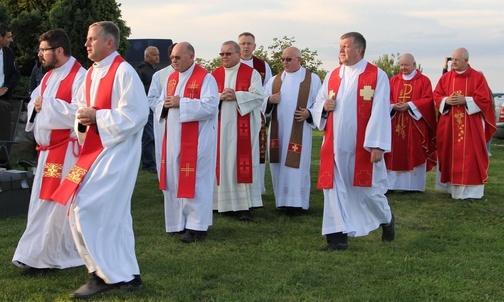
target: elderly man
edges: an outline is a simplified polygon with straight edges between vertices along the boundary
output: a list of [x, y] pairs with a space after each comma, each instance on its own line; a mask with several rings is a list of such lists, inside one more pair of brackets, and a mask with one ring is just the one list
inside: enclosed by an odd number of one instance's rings
[[266, 86], [265, 99], [262, 107], [266, 115], [272, 119], [269, 129], [269, 150], [270, 166], [276, 203], [276, 207], [285, 210], [287, 215], [296, 215], [309, 208], [310, 190], [310, 172], [312, 141], [312, 130], [315, 126], [312, 117], [312, 108], [321, 84], [319, 77], [301, 66], [302, 57], [299, 49], [295, 47], [288, 47], [283, 50], [281, 59], [283, 67], [283, 71], [271, 79]]
[[253, 219], [249, 208], [262, 207], [262, 201], [259, 183], [259, 133], [261, 125], [261, 116], [260, 107], [264, 97], [260, 74], [252, 68], [240, 62], [240, 47], [234, 40], [222, 43], [220, 55], [223, 65], [212, 72], [218, 84], [220, 99], [219, 126], [217, 160], [217, 173], [216, 187], [214, 193], [214, 211], [235, 213], [240, 221], [249, 221]]
[[390, 97], [390, 108], [392, 124], [392, 143], [391, 152], [384, 155], [388, 173], [389, 191], [397, 190], [412, 191], [425, 191], [427, 171], [432, 170], [436, 164], [436, 147], [435, 142], [436, 116], [430, 80], [417, 69], [414, 57], [407, 52], [399, 57], [400, 73], [390, 79], [391, 92]]
[[488, 173], [489, 159], [486, 144], [491, 138], [496, 129], [494, 110], [492, 103], [492, 95], [485, 78], [482, 73], [472, 69], [469, 63], [469, 52], [464, 48], [458, 48], [453, 52], [451, 70], [443, 75], [437, 84], [433, 94], [436, 105], [439, 111], [439, 118], [436, 139], [438, 151], [438, 173], [435, 188], [450, 193], [452, 198], [473, 201], [480, 199], [484, 194], [484, 185], [488, 180]]
[[161, 163], [159, 172], [160, 186], [164, 196], [166, 231], [170, 233], [184, 232], [180, 240], [186, 243], [191, 243], [204, 238], [207, 234], [208, 227], [212, 224], [212, 202], [211, 197], [214, 190], [217, 131], [218, 94], [215, 80], [210, 73], [194, 62], [195, 54], [193, 46], [187, 42], [181, 42], [174, 47], [171, 55], [172, 65], [175, 71], [170, 74], [162, 92], [155, 112], [155, 116], [164, 120], [164, 131], [162, 137], [155, 138], [162, 143]]
[[319, 177], [317, 187], [324, 190], [324, 208], [322, 234], [326, 236], [327, 245], [318, 251], [348, 250], [348, 237], [364, 236], [381, 225], [383, 228], [382, 241], [393, 241], [395, 236], [394, 219], [384, 193], [387, 189], [387, 175], [382, 153], [390, 151], [391, 137], [391, 127], [388, 108], [390, 95], [388, 78], [384, 72], [364, 59], [366, 41], [360, 33], [350, 31], [340, 38], [339, 58], [342, 65], [329, 73], [326, 77], [317, 97], [313, 116], [315, 124], [324, 132], [324, 139], [321, 148]]
[[75, 165], [51, 198], [64, 204], [71, 196], [76, 195], [69, 209], [71, 230], [78, 250], [89, 272], [89, 278], [85, 284], [71, 294], [71, 298], [87, 298], [114, 289], [135, 290], [143, 286], [135, 253], [135, 244], [131, 213], [131, 199], [137, 176], [137, 171], [141, 153], [141, 140], [142, 130], [147, 120], [149, 107], [145, 93], [137, 73], [117, 52], [120, 37], [119, 28], [109, 20], [90, 24], [85, 45], [89, 57], [94, 63], [87, 72], [82, 88], [77, 98], [79, 106], [76, 121], [79, 141], [83, 142], [82, 151]]

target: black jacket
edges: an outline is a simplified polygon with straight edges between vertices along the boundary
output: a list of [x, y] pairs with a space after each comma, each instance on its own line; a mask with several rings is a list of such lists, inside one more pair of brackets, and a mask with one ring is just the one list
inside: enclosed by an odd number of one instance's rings
[[15, 65], [15, 58], [13, 50], [9, 47], [3, 47], [3, 67], [4, 77], [5, 77], [3, 86], [8, 88], [7, 93], [0, 98], [5, 99], [11, 99], [13, 91], [17, 85], [19, 81], [20, 77], [20, 73]]

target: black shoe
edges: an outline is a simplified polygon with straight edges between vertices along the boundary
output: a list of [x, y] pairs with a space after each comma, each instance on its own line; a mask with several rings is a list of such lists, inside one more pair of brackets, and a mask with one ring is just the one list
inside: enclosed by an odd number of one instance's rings
[[382, 242], [390, 242], [394, 240], [395, 236], [395, 219], [393, 213], [392, 216], [390, 223], [386, 224], [382, 224], [382, 239], [381, 237]]
[[480, 201], [480, 199], [474, 198], [466, 198], [462, 200], [470, 202], [475, 202]]
[[142, 278], [141, 280], [140, 275], [134, 275], [134, 279], [130, 281], [126, 282], [121, 282], [116, 285], [119, 290], [126, 291], [135, 291], [141, 288], [143, 285]]
[[185, 234], [181, 236], [180, 240], [185, 243], [192, 243], [197, 241], [202, 240], [206, 237], [207, 233], [206, 231], [200, 231], [186, 230]]
[[328, 243], [325, 247], [317, 249], [317, 251], [321, 252], [326, 251], [338, 251], [347, 250], [348, 248], [348, 244], [342, 243], [336, 243], [330, 242], [332, 243]]
[[23, 271], [21, 273], [22, 276], [33, 277], [43, 276], [48, 274], [54, 271], [54, 269], [48, 268], [42, 268], [42, 269], [31, 267], [30, 267], [23, 269]]
[[81, 287], [71, 294], [70, 293], [70, 298], [77, 299], [84, 299], [100, 294], [104, 293], [111, 290], [117, 286], [114, 284], [108, 284], [104, 282], [104, 280], [99, 277], [94, 273], [89, 273], [89, 279]]
[[239, 221], [253, 221], [253, 218], [251, 213], [250, 210], [245, 210], [247, 211], [237, 211], [236, 213]]

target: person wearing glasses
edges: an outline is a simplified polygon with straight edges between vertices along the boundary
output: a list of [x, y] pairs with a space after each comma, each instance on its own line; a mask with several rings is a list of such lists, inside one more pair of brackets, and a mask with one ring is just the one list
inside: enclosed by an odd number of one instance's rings
[[163, 120], [163, 131], [162, 136], [155, 139], [162, 144], [161, 163], [159, 173], [160, 182], [158, 187], [162, 190], [164, 197], [166, 233], [184, 233], [179, 239], [185, 243], [192, 243], [204, 239], [207, 235], [208, 228], [212, 225], [212, 195], [214, 189], [217, 133], [218, 94], [216, 81], [209, 72], [194, 61], [195, 51], [192, 45], [187, 42], [179, 42], [173, 49], [170, 57], [175, 71], [168, 78], [161, 93], [160, 101], [157, 105], [154, 118]]
[[259, 72], [245, 64], [240, 62], [240, 45], [234, 41], [227, 41], [222, 44], [220, 55], [222, 66], [211, 72], [217, 82], [220, 95], [217, 155], [216, 173], [217, 177], [214, 192], [214, 204], [213, 209], [221, 213], [228, 213], [234, 215], [241, 221], [249, 221], [253, 219], [250, 209], [263, 206], [259, 181], [259, 134], [261, 126], [261, 114], [260, 107], [264, 97], [263, 88]]
[[479, 200], [484, 196], [484, 186], [488, 181], [489, 154], [486, 145], [496, 130], [496, 126], [492, 94], [483, 73], [472, 68], [469, 64], [469, 54], [466, 48], [457, 48], [452, 55], [451, 70], [441, 76], [433, 93], [434, 101], [439, 114], [436, 138], [438, 157], [438, 170], [435, 187], [437, 189], [449, 193], [453, 199], [462, 199], [471, 202]]
[[[265, 87], [267, 83], [272, 76], [271, 68], [267, 62], [253, 55], [253, 53], [256, 47], [255, 40], [255, 36], [249, 32], [242, 32], [238, 38], [238, 43], [240, 46], [240, 54], [241, 62], [251, 67], [252, 67], [260, 73], [263, 87]], [[264, 182], [266, 166], [266, 159], [267, 137], [266, 128], [267, 121], [263, 113], [261, 111], [261, 127], [259, 140], [260, 156], [260, 170], [259, 185], [261, 190], [261, 194], [265, 194], [266, 192], [265, 182]]]
[[269, 160], [275, 198], [276, 207], [285, 211], [287, 215], [295, 216], [301, 214], [303, 210], [308, 210], [310, 197], [310, 172], [312, 141], [312, 129], [316, 127], [313, 122], [312, 113], [315, 98], [321, 86], [320, 77], [301, 66], [302, 59], [301, 52], [297, 47], [288, 47], [283, 50], [281, 58], [283, 69], [280, 73], [272, 78], [266, 85], [265, 96], [262, 109], [267, 117], [271, 119], [268, 138], [269, 146]]
[[85, 46], [89, 59], [95, 63], [87, 70], [84, 81], [77, 97], [78, 107], [75, 123], [79, 142], [83, 142], [82, 150], [76, 163], [50, 198], [64, 205], [73, 196], [68, 213], [72, 232], [77, 249], [87, 268], [89, 274], [86, 282], [69, 296], [75, 299], [83, 299], [115, 289], [126, 291], [136, 290], [143, 286], [135, 251], [135, 242], [131, 212], [131, 200], [137, 176], [141, 154], [141, 144], [142, 132], [149, 114], [148, 101], [141, 81], [135, 69], [121, 57], [117, 51], [119, 44], [120, 34], [118, 26], [110, 21], [100, 21], [89, 25]]
[[359, 32], [350, 32], [340, 36], [339, 57], [341, 65], [327, 74], [322, 87], [317, 95], [313, 117], [315, 123], [320, 130], [324, 130], [324, 138], [320, 153], [320, 167], [317, 188], [323, 189], [324, 203], [322, 234], [326, 236], [327, 245], [318, 251], [335, 251], [348, 249], [348, 237], [364, 236], [382, 226], [382, 241], [393, 241], [395, 237], [394, 219], [385, 194], [388, 185], [386, 168], [382, 153], [390, 151], [391, 145], [391, 127], [389, 111], [390, 95], [389, 80], [385, 72], [365, 60], [366, 40]]
[[32, 92], [30, 101], [27, 106], [29, 114], [26, 126], [26, 131], [33, 131], [37, 143], [38, 157], [36, 173], [32, 188], [26, 229], [19, 242], [12, 260], [15, 265], [25, 268], [23, 275], [39, 275], [55, 269], [62, 269], [84, 265], [75, 245], [70, 228], [68, 213], [70, 203], [63, 205], [50, 199], [51, 195], [76, 162], [80, 149], [74, 130], [75, 114], [78, 108], [76, 99], [77, 93], [84, 79], [85, 70], [81, 65], [71, 54], [71, 45], [66, 32], [61, 29], [54, 29], [40, 35], [38, 56], [44, 69], [48, 70], [39, 86]]

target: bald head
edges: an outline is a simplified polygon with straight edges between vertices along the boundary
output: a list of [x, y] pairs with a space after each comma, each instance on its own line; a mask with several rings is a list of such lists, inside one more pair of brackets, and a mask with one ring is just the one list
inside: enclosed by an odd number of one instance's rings
[[452, 64], [451, 66], [452, 70], [458, 71], [460, 72], [466, 70], [468, 66], [469, 56], [467, 49], [463, 48], [458, 48], [453, 52], [452, 57]]
[[400, 72], [404, 75], [408, 75], [412, 73], [416, 68], [416, 62], [412, 54], [408, 53], [406, 53], [399, 56], [399, 58]]
[[284, 71], [289, 72], [295, 72], [301, 68], [301, 52], [298, 48], [291, 46], [287, 48], [286, 47], [282, 53], [281, 61], [282, 59], [282, 64]]
[[190, 43], [186, 42], [180, 42], [175, 45], [172, 50], [171, 58], [172, 62], [172, 67], [179, 72], [183, 72], [189, 69], [192, 65], [194, 61], [194, 54], [195, 52], [193, 47]]

